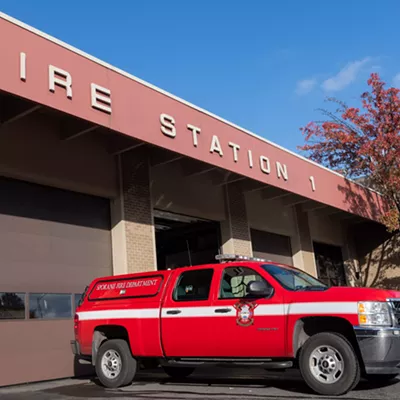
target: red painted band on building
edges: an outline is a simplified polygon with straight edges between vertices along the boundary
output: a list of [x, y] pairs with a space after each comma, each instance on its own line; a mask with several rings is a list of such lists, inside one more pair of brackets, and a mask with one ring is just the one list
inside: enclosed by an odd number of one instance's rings
[[374, 219], [378, 218], [384, 202], [378, 194], [346, 180], [342, 176], [307, 161], [190, 106], [178, 101], [147, 86], [44, 38], [5, 19], [0, 17], [0, 36], [13, 39], [0, 41], [0, 89], [92, 122], [124, 134], [230, 171], [340, 209]]

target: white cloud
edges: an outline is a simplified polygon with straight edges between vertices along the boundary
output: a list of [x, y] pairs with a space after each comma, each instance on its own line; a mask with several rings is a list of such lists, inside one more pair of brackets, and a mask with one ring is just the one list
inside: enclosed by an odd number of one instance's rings
[[299, 95], [304, 95], [312, 91], [313, 89], [317, 84], [317, 80], [313, 78], [311, 79], [305, 79], [297, 82], [296, 89], [296, 93]]
[[400, 73], [398, 73], [394, 76], [393, 81], [393, 86], [398, 87], [396, 88], [400, 88]]
[[345, 67], [340, 70], [336, 75], [329, 78], [322, 82], [322, 88], [327, 91], [338, 91], [342, 90], [355, 81], [355, 80], [362, 69], [371, 59], [370, 57], [366, 57], [366, 58], [348, 63]]

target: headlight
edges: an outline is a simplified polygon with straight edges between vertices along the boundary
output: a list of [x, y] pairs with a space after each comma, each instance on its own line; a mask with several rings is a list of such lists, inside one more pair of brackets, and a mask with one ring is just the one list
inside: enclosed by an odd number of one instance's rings
[[366, 326], [391, 326], [392, 322], [391, 319], [391, 314], [388, 302], [358, 302], [358, 308], [359, 324]]

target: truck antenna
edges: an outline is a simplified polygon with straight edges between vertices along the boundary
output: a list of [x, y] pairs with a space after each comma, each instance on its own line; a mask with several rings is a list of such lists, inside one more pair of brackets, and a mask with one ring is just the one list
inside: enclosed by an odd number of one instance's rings
[[188, 240], [186, 238], [186, 241], [188, 253], [189, 263], [191, 267], [192, 265], [191, 254]]

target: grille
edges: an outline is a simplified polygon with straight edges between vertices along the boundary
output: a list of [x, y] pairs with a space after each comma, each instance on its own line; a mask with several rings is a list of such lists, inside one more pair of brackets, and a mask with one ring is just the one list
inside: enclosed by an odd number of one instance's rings
[[394, 321], [396, 326], [400, 326], [400, 299], [398, 300], [392, 300], [390, 301], [393, 311], [395, 319], [395, 321]]
[[395, 311], [396, 312], [400, 312], [400, 300], [393, 300], [391, 301], [392, 305], [392, 306]]

